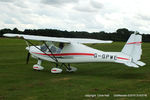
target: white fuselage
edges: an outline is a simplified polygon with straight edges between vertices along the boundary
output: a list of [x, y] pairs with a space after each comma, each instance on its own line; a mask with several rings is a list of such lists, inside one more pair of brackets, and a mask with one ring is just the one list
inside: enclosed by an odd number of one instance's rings
[[[51, 54], [48, 50], [46, 53], [46, 54], [41, 51], [35, 47], [34, 46], [30, 46], [29, 49], [29, 51], [32, 55], [32, 57], [43, 60], [46, 60], [52, 62], [57, 62], [53, 59], [55, 55], [55, 57], [58, 61], [60, 63], [78, 63], [95, 62], [117, 62], [115, 63], [129, 62], [131, 61], [131, 57], [128, 56], [120, 52], [105, 52], [91, 48], [85, 45], [76, 43], [73, 43], [65, 45], [61, 51], [62, 52], [56, 53]], [[38, 46], [36, 47], [40, 48], [40, 46]]]

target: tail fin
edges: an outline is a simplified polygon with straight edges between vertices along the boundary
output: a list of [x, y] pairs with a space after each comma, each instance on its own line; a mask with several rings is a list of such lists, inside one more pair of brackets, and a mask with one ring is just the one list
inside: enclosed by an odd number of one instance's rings
[[134, 61], [135, 60], [137, 60], [135, 61], [140, 60], [142, 52], [141, 46], [142, 40], [142, 36], [140, 35], [132, 34], [129, 38], [127, 42], [123, 48], [121, 52], [132, 57]]
[[123, 48], [121, 52], [131, 57], [132, 57], [132, 62], [133, 62], [138, 65], [143, 66], [146, 64], [140, 61], [137, 61], [141, 59], [142, 51], [141, 46], [142, 40], [142, 36], [140, 35], [132, 34], [129, 38], [127, 42]]

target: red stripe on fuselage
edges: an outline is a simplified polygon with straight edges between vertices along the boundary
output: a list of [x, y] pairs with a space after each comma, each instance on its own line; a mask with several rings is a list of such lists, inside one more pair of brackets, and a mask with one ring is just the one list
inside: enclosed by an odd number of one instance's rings
[[117, 59], [128, 60], [130, 60], [128, 58], [118, 57], [117, 58]]
[[35, 67], [33, 68], [37, 68], [39, 67]]
[[143, 42], [132, 42], [130, 43], [126, 43], [129, 44], [141, 44]]
[[66, 53], [54, 54], [47, 54], [41, 53], [31, 52], [33, 53], [43, 55], [45, 55], [54, 56], [52, 55], [57, 56], [66, 56], [79, 55], [83, 55], [90, 56], [94, 56], [94, 54], [90, 53]]

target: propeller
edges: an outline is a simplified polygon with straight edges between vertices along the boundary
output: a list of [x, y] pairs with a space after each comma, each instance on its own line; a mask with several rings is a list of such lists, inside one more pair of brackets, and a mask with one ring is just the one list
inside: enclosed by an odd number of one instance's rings
[[29, 49], [31, 48], [29, 46], [25, 48], [27, 49], [25, 50], [28, 50], [28, 52], [26, 60], [26, 64], [28, 64], [30, 56]]
[[26, 64], [28, 64], [30, 56], [30, 53], [28, 51], [26, 62]]

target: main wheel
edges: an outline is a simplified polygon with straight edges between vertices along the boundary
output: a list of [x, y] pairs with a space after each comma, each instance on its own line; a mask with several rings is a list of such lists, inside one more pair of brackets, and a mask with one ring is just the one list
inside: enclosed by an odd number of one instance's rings
[[58, 68], [52, 68], [51, 71], [51, 73], [58, 74], [56, 73], [61, 73], [62, 71], [62, 69]]
[[73, 72], [77, 71], [77, 68], [76, 67], [72, 67], [71, 65], [70, 69], [67, 69], [66, 67], [66, 71], [69, 72]]

